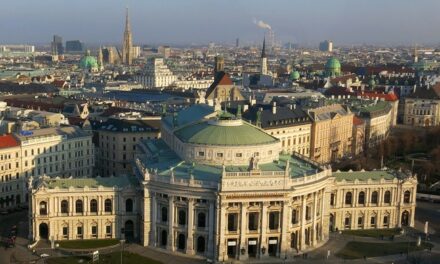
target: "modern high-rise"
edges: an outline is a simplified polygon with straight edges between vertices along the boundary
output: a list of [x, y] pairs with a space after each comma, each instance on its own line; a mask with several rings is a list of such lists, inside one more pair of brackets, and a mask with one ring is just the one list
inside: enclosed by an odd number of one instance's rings
[[325, 52], [332, 52], [333, 50], [333, 42], [329, 40], [326, 40], [322, 42], [319, 45], [319, 50]]
[[70, 41], [66, 41], [66, 52], [82, 52], [84, 49], [84, 44], [78, 40], [72, 40]]
[[129, 19], [128, 9], [127, 7], [126, 14], [126, 22], [125, 26], [124, 37], [122, 45], [122, 56], [121, 54], [123, 64], [130, 65], [132, 64], [133, 55], [132, 44], [132, 36]]
[[64, 49], [63, 44], [62, 37], [57, 35], [54, 35], [53, 38], [53, 40], [51, 44], [52, 54], [56, 55], [60, 55], [64, 54]]

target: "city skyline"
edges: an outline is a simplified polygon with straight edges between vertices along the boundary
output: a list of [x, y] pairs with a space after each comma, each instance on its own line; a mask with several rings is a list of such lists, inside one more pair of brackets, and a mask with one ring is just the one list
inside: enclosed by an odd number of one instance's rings
[[[237, 36], [243, 44], [260, 42], [265, 31], [264, 24], [270, 25], [279, 41], [299, 43], [305, 45], [316, 45], [324, 39], [332, 39], [336, 44], [343, 45], [370, 44], [388, 45], [439, 44], [440, 34], [434, 29], [440, 19], [435, 13], [440, 7], [440, 2], [434, 0], [412, 1], [358, 1], [338, 0], [330, 2], [324, 1], [295, 1], [277, 0], [268, 5], [262, 0], [249, 2], [245, 0], [222, 2], [195, 0], [181, 1], [171, 0], [164, 3], [157, 1], [142, 2], [136, 1], [97, 0], [90, 3], [83, 0], [72, 2], [60, 2], [52, 0], [37, 3], [27, 0], [5, 2], [0, 12], [0, 38], [2, 43], [49, 43], [53, 34], [61, 35], [64, 40], [79, 39], [86, 43], [121, 43], [125, 17], [125, 7], [130, 8], [133, 37], [133, 44], [154, 44], [158, 43], [177, 44], [204, 44], [209, 42], [226, 43], [234, 43]], [[413, 12], [422, 8], [424, 12]]]

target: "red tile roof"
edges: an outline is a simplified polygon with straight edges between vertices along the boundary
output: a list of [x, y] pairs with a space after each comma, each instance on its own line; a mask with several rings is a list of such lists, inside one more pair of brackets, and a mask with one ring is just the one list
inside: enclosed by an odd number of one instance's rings
[[395, 101], [399, 100], [396, 94], [392, 93], [383, 93], [367, 92], [364, 92], [357, 94], [363, 96], [361, 97], [375, 98], [377, 97], [382, 99], [382, 98], [386, 100], [387, 101]]
[[6, 135], [0, 136], [0, 149], [4, 148], [8, 148], [15, 147], [20, 145], [17, 139], [15, 139], [12, 135], [8, 134], [10, 135]]
[[355, 116], [353, 116], [353, 124], [356, 126], [365, 124], [363, 123], [365, 122], [361, 119]]

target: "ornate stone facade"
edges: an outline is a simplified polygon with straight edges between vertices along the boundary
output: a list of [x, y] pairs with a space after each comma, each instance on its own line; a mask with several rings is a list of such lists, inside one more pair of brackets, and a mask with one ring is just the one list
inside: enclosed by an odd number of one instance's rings
[[[237, 136], [241, 143], [240, 148], [242, 153], [253, 153], [256, 145], [271, 139], [272, 161], [258, 160], [258, 154], [228, 162], [224, 159], [196, 160], [184, 152], [194, 144], [203, 145], [212, 149], [214, 153], [234, 146], [231, 137], [247, 130], [250, 125], [229, 114], [219, 113], [216, 118], [209, 110], [196, 105], [197, 111], [191, 108], [181, 111], [175, 116], [165, 116], [162, 120], [161, 133], [164, 139], [144, 140], [140, 142], [134, 168], [137, 184], [106, 182], [116, 178], [85, 179], [81, 182], [47, 182], [43, 178], [33, 184], [32, 207], [33, 238], [38, 240], [42, 236], [38, 226], [46, 223], [49, 228], [49, 236], [60, 240], [61, 225], [77, 226], [88, 218], [98, 219], [104, 223], [116, 223], [112, 237], [127, 237], [127, 228], [119, 229], [128, 221], [124, 204], [129, 199], [133, 199], [138, 215], [139, 222], [132, 220], [136, 230], [132, 237], [140, 240], [142, 245], [190, 255], [197, 255], [217, 261], [225, 261], [279, 258], [284, 259], [317, 248], [328, 240], [330, 230], [410, 226], [414, 224], [415, 195], [417, 180], [410, 173], [386, 171], [332, 173], [332, 169], [298, 154], [281, 154], [280, 141], [256, 127], [251, 128], [252, 140]], [[88, 205], [83, 214], [59, 214], [62, 199], [70, 199], [69, 205], [78, 200]], [[107, 215], [95, 211], [91, 216], [91, 199], [96, 200], [100, 209], [107, 198], [112, 200], [116, 207]], [[37, 212], [45, 208], [41, 203], [49, 209], [47, 214]], [[183, 133], [181, 129], [189, 129], [189, 133]], [[74, 235], [65, 239], [78, 239]], [[360, 216], [363, 220], [361, 224], [357, 221]], [[92, 238], [85, 234], [82, 239]], [[230, 126], [223, 126], [225, 121]]]

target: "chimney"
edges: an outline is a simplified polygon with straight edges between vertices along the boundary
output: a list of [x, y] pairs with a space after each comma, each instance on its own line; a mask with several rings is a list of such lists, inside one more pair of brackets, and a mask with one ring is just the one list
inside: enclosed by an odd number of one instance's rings
[[296, 109], [296, 104], [294, 104], [293, 107], [293, 109]]
[[248, 104], [244, 104], [243, 108], [243, 112], [246, 112], [248, 110], [249, 106]]
[[289, 107], [291, 111], [293, 109], [293, 105], [291, 104], [288, 105]]
[[273, 114], [276, 114], [276, 102], [273, 102], [272, 111]]

